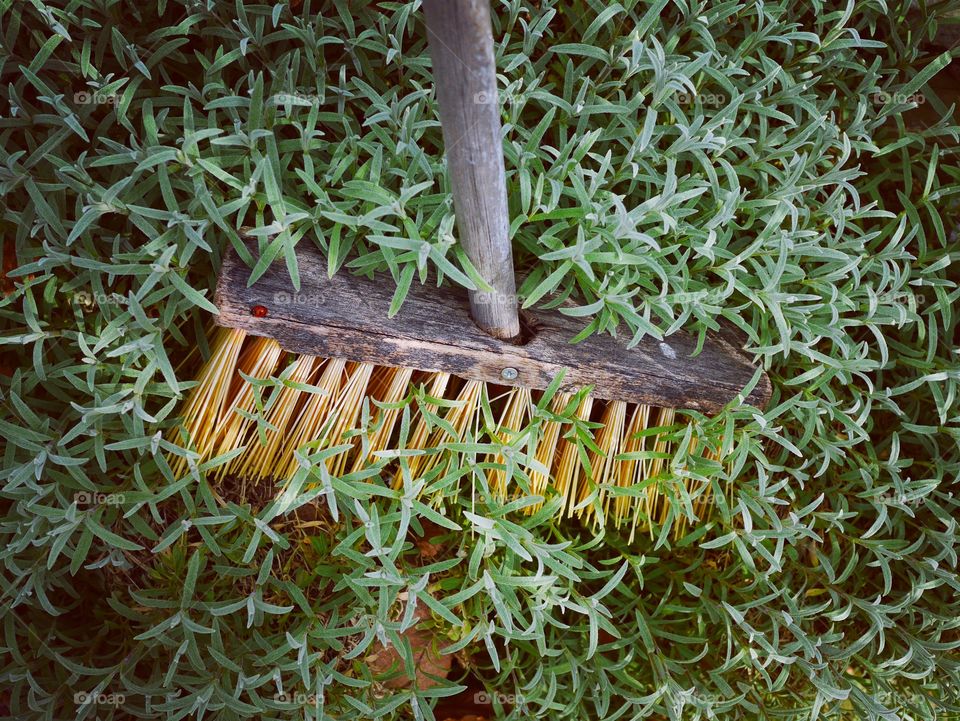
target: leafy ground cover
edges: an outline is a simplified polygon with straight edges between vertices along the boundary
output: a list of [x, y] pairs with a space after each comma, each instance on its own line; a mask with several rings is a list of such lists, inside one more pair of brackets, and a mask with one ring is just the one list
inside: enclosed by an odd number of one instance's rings
[[[448, 450], [445, 472], [397, 490], [379, 481], [383, 465], [336, 477], [323, 474], [324, 448], [310, 455], [297, 483], [280, 488], [214, 476], [218, 460], [176, 475], [166, 461], [178, 409], [205, 348], [215, 270], [241, 225], [256, 227], [264, 241], [253, 272], [283, 262], [295, 276], [294, 245], [318, 242], [334, 272], [389, 272], [400, 302], [412, 282], [465, 280], [444, 173], [436, 110], [418, 3], [290, 0], [272, 5], [208, 0], [0, 2], [0, 236], [3, 246], [0, 515], [0, 711], [13, 718], [426, 718], [465, 688], [487, 716], [669, 719], [955, 718], [960, 711], [960, 583], [957, 573], [960, 414], [957, 357], [958, 124], [949, 95], [960, 84], [952, 54], [934, 39], [958, 3], [856, 0], [845, 3], [503, 0], [494, 4], [513, 239], [526, 276], [525, 304], [564, 303], [592, 321], [589, 332], [664, 336], [681, 327], [704, 332], [723, 317], [743, 329], [749, 349], [773, 379], [774, 398], [767, 411], [733, 407], [715, 419], [691, 418], [691, 434], [724, 441], [725, 464], [673, 463], [691, 469], [668, 514], [651, 534], [632, 540], [511, 504], [447, 492], [482, 470], [472, 450]], [[710, 489], [716, 501], [708, 514], [695, 515], [691, 497]]]

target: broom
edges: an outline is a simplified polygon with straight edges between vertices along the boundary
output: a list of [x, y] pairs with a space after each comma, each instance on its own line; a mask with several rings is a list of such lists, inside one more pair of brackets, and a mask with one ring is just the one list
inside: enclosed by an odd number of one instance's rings
[[[729, 325], [701, 341], [681, 330], [662, 342], [648, 338], [633, 347], [610, 335], [570, 344], [585, 328], [582, 320], [556, 311], [518, 312], [511, 246], [490, 14], [486, 0], [425, 0], [426, 24], [460, 243], [486, 287], [468, 290], [411, 285], [399, 313], [390, 317], [395, 279], [326, 274], [326, 261], [316, 247], [296, 247], [301, 286], [294, 288], [287, 272], [272, 267], [248, 288], [249, 268], [234, 251], [225, 257], [216, 292], [219, 325], [209, 357], [183, 410], [183, 425], [175, 436], [191, 450], [169, 456], [173, 471], [179, 475], [217, 457], [216, 476], [287, 481], [310, 462], [307, 451], [321, 453], [321, 475], [354, 474], [381, 462], [380, 476], [397, 487], [424, 479], [442, 494], [467, 471], [479, 478], [483, 495], [500, 499], [527, 498], [526, 512], [537, 512], [552, 486], [559, 516], [613, 520], [614, 525], [650, 530], [671, 520], [670, 484], [689, 484], [689, 478], [670, 469], [678, 427], [675, 408], [714, 413], [736, 398], [762, 408], [771, 394], [767, 377], [755, 371]], [[479, 462], [465, 470], [447, 468], [452, 452], [474, 453]], [[702, 484], [693, 511], [699, 518], [708, 506], [712, 484]], [[254, 239], [241, 233], [251, 255], [263, 250]], [[703, 457], [717, 461], [718, 450], [708, 448]]]

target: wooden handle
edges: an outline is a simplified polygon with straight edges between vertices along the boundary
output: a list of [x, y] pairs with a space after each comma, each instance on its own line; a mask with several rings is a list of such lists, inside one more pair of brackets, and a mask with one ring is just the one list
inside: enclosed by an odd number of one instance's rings
[[471, 317], [481, 329], [498, 339], [512, 339], [520, 334], [511, 244], [508, 236], [509, 222], [489, 0], [424, 0], [427, 31], [460, 242], [474, 265], [494, 292], [470, 291]]

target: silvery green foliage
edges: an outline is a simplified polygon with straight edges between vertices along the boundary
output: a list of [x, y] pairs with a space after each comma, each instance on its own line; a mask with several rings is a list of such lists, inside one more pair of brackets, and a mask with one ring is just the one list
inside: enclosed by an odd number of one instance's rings
[[[553, 520], [550, 505], [534, 515], [463, 491], [485, 485], [484, 443], [447, 448], [443, 471], [394, 491], [380, 477], [388, 458], [351, 477], [329, 477], [320, 448], [303, 455], [303, 469], [285, 490], [214, 482], [212, 462], [177, 480], [163, 460], [164, 438], [196, 363], [180, 365], [195, 344], [203, 350], [215, 266], [243, 224], [263, 238], [253, 275], [282, 262], [296, 280], [295, 243], [320, 243], [334, 272], [386, 270], [397, 283], [396, 304], [431, 271], [445, 282], [470, 285], [472, 272], [456, 242], [418, 3], [291, 0], [273, 5], [212, 0], [0, 2], [0, 236], [4, 245], [2, 393], [0, 712], [16, 718], [429, 718], [437, 698], [458, 693], [463, 673], [428, 691], [390, 690], [373, 681], [366, 659], [378, 644], [399, 646], [410, 674], [414, 664], [402, 636], [417, 620], [492, 690], [488, 712], [510, 717], [659, 719], [952, 718], [959, 712], [958, 491], [957, 239], [958, 129], [936, 91], [951, 57], [926, 42], [957, 2], [507, 1], [494, 3], [513, 238], [527, 278], [521, 290], [527, 306], [568, 301], [564, 311], [591, 319], [589, 331], [664, 336], [682, 326], [703, 332], [724, 317], [744, 329], [749, 348], [772, 375], [776, 396], [767, 412], [734, 408], [714, 420], [693, 417], [692, 434], [725, 441], [732, 468], [684, 458], [696, 494], [712, 483], [717, 499], [710, 518], [695, 518], [689, 490], [667, 483], [675, 511], [668, 525], [636, 541]], [[672, 524], [682, 518], [692, 530], [673, 541]], [[441, 550], [424, 554], [425, 536]]]

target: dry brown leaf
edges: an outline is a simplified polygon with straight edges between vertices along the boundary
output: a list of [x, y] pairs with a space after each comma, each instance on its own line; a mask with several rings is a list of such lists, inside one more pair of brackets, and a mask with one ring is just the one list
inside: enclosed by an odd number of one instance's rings
[[[415, 625], [401, 634], [410, 642], [416, 668], [416, 685], [418, 689], [426, 689], [439, 684], [430, 676], [446, 678], [452, 667], [452, 656], [439, 654], [439, 649], [446, 641], [433, 630], [423, 628], [423, 620], [429, 618], [429, 610], [419, 604], [414, 614], [418, 621]], [[385, 647], [376, 642], [374, 646], [374, 651], [366, 657], [366, 662], [374, 675], [379, 676], [402, 667], [403, 661], [397, 649], [392, 646]], [[401, 675], [384, 682], [384, 686], [392, 689], [407, 688], [410, 684], [410, 679], [405, 675]]]

